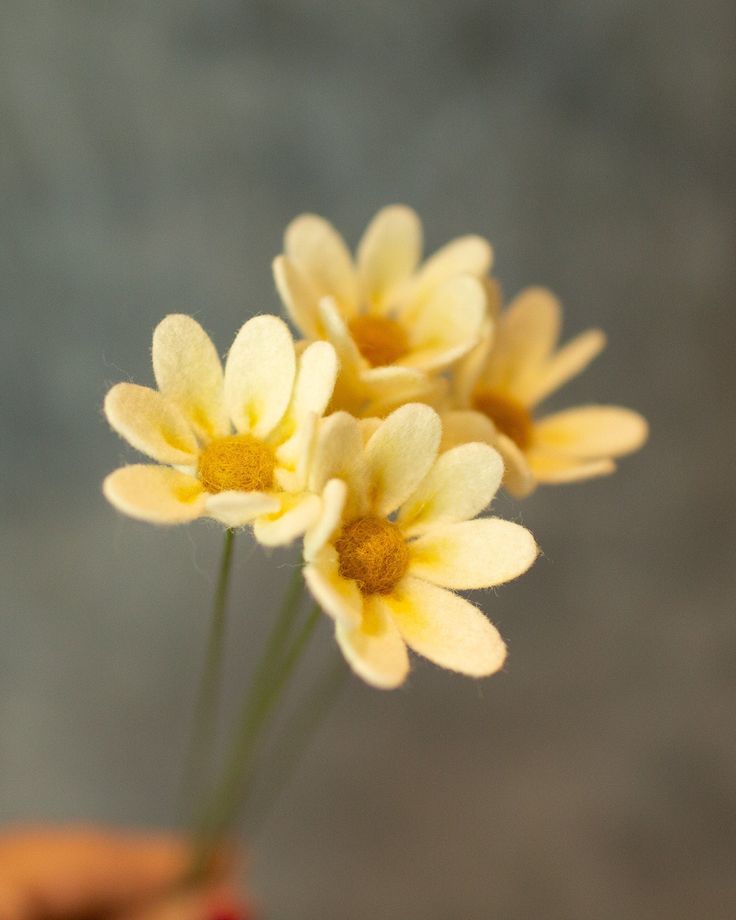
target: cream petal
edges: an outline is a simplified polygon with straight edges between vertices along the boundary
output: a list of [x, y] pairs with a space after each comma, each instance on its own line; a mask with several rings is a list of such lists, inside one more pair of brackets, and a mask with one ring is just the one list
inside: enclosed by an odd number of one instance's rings
[[406, 646], [394, 622], [375, 598], [366, 598], [364, 620], [355, 627], [339, 621], [336, 627], [336, 639], [347, 661], [356, 674], [371, 685], [379, 689], [394, 689], [404, 682], [409, 672], [409, 659]]
[[481, 442], [494, 446], [498, 437], [497, 429], [486, 415], [472, 410], [454, 410], [441, 414], [443, 433], [440, 449], [441, 453], [458, 445], [470, 442]]
[[506, 389], [522, 401], [525, 388], [530, 380], [535, 379], [540, 367], [552, 351], [558, 338], [561, 320], [561, 309], [558, 301], [550, 291], [539, 287], [524, 289], [511, 303], [498, 319], [494, 344], [489, 357], [483, 381], [483, 385], [496, 389]]
[[440, 454], [432, 468], [413, 495], [401, 507], [397, 521], [407, 535], [419, 533], [436, 524], [464, 521], [474, 518], [488, 506], [500, 485], [504, 470], [503, 462], [499, 453], [487, 444], [479, 443], [466, 443]]
[[318, 306], [320, 297], [307, 276], [295, 263], [282, 254], [273, 261], [272, 267], [275, 284], [282, 301], [293, 323], [309, 338], [319, 338], [321, 334]]
[[129, 465], [115, 471], [106, 477], [103, 484], [103, 494], [118, 510], [134, 518], [157, 524], [173, 524], [186, 523], [204, 514], [204, 495], [202, 487], [198, 480], [191, 476], [168, 467], [153, 465]]
[[404, 579], [393, 594], [383, 600], [401, 635], [410, 648], [441, 667], [473, 677], [489, 676], [501, 668], [506, 658], [506, 647], [497, 629], [489, 622], [481, 611], [462, 597], [419, 579], [409, 577]]
[[196, 464], [199, 448], [193, 432], [186, 418], [176, 406], [155, 390], [130, 383], [121, 383], [114, 386], [107, 394], [104, 404], [104, 411], [111, 426], [135, 448], [161, 463], [188, 465]]
[[498, 432], [495, 443], [496, 448], [502, 456], [505, 468], [503, 484], [509, 493], [517, 498], [523, 498], [532, 493], [536, 487], [536, 480], [527, 458], [512, 439]]
[[244, 526], [251, 523], [259, 516], [274, 513], [280, 508], [280, 502], [276, 496], [261, 492], [224, 491], [216, 494], [206, 495], [205, 504], [206, 513], [228, 527], [233, 528]]
[[422, 227], [419, 218], [411, 208], [399, 204], [384, 208], [376, 214], [366, 230], [357, 250], [358, 277], [366, 307], [377, 312], [384, 312], [391, 304], [392, 294], [400, 284], [406, 281], [414, 271], [420, 258], [422, 245]]
[[330, 479], [341, 479], [346, 483], [348, 490], [346, 513], [352, 517], [367, 513], [368, 509], [368, 475], [365, 459], [361, 429], [357, 419], [345, 412], [338, 412], [324, 419], [319, 427], [309, 478], [309, 489], [319, 495]]
[[615, 457], [627, 454], [639, 449], [646, 440], [648, 432], [647, 422], [640, 414], [625, 408], [606, 405], [591, 405], [565, 410], [543, 418], [535, 426], [535, 443], [541, 450], [552, 450], [581, 460]]
[[309, 413], [313, 413], [321, 417], [328, 406], [334, 387], [338, 371], [338, 361], [334, 347], [327, 342], [317, 341], [309, 345], [299, 358], [296, 380], [289, 414], [298, 419]]
[[343, 578], [339, 573], [337, 551], [331, 546], [326, 546], [319, 553], [303, 570], [306, 583], [315, 600], [327, 614], [339, 623], [343, 623], [347, 626], [356, 626], [361, 623], [363, 615], [363, 596], [354, 581]]
[[307, 562], [314, 560], [326, 544], [334, 535], [341, 525], [348, 496], [347, 484], [342, 479], [332, 479], [325, 485], [321, 495], [321, 507], [318, 519], [310, 527], [304, 536], [304, 557]]
[[368, 399], [375, 402], [393, 401], [401, 403], [419, 398], [432, 390], [434, 381], [430, 378], [423, 371], [395, 364], [371, 368], [361, 371], [359, 377], [361, 389]]
[[388, 390], [379, 397], [374, 398], [364, 406], [364, 414], [384, 418], [396, 409], [408, 402], [420, 402], [437, 409], [446, 401], [448, 380], [440, 376], [433, 376], [422, 373], [420, 377], [409, 391], [404, 391], [398, 387], [392, 390]]
[[489, 243], [479, 236], [469, 235], [452, 241], [444, 246], [428, 259], [419, 271], [410, 286], [406, 302], [406, 312], [409, 317], [430, 297], [437, 287], [455, 276], [466, 274], [479, 278], [487, 274], [492, 264], [493, 252]]
[[494, 323], [490, 320], [486, 320], [481, 331], [479, 343], [459, 362], [453, 370], [452, 379], [452, 392], [455, 406], [459, 408], [465, 408], [471, 405], [474, 392], [483, 373], [494, 339]]
[[325, 335], [335, 349], [340, 365], [341, 376], [353, 376], [357, 370], [366, 364], [351, 336], [345, 320], [335, 300], [330, 297], [323, 297], [319, 304], [319, 313]]
[[205, 331], [192, 317], [182, 314], [173, 314], [164, 318], [154, 330], [152, 352], [153, 369], [158, 388], [162, 395], [179, 408], [199, 435], [207, 440], [226, 435], [231, 431], [224, 402], [222, 365], [214, 345]]
[[[310, 466], [316, 441], [319, 419], [315, 413], [307, 413], [300, 419], [291, 437], [280, 443], [276, 450], [277, 465], [275, 471], [276, 482], [283, 491], [291, 493], [300, 492], [306, 488]], [[272, 444], [281, 440], [285, 433], [282, 429], [278, 437], [269, 439]]]
[[258, 542], [265, 546], [277, 546], [286, 545], [305, 534], [308, 529], [316, 523], [321, 511], [321, 502], [318, 496], [311, 494], [303, 494], [299, 496], [280, 496], [281, 507], [276, 512], [258, 517], [254, 523], [254, 535]]
[[586, 461], [565, 454], [539, 449], [533, 449], [527, 456], [531, 471], [540, 483], [557, 484], [586, 480], [612, 474], [616, 468], [615, 463], [610, 458]]
[[237, 335], [228, 355], [225, 370], [225, 398], [230, 416], [238, 431], [251, 433], [260, 439], [268, 436], [283, 418], [291, 399], [296, 371], [296, 360], [294, 344], [287, 326], [281, 319], [270, 315], [260, 315], [246, 322]]
[[410, 403], [396, 410], [386, 418], [367, 443], [365, 450], [372, 510], [379, 516], [387, 516], [397, 509], [413, 493], [432, 466], [437, 455], [441, 434], [441, 422], [436, 412], [427, 406], [419, 403]]
[[419, 538], [408, 544], [410, 553], [409, 574], [442, 586], [457, 589], [473, 589], [490, 587], [504, 583], [521, 575], [531, 566], [538, 554], [536, 542], [529, 531], [517, 524], [497, 518], [490, 518], [436, 526]]
[[349, 317], [355, 314], [358, 303], [357, 279], [350, 253], [343, 239], [330, 223], [317, 215], [304, 214], [292, 221], [285, 232], [285, 250], [288, 257], [293, 260], [307, 277], [319, 297], [331, 296], [337, 301], [344, 315]]
[[486, 317], [486, 296], [481, 282], [470, 275], [461, 275], [450, 279], [438, 287], [419, 311], [409, 328], [411, 352], [399, 362], [405, 366], [415, 367], [428, 371], [442, 369], [460, 358], [478, 344]]
[[574, 338], [540, 366], [522, 382], [519, 395], [530, 407], [537, 404], [568, 381], [583, 371], [588, 365], [603, 349], [606, 343], [605, 335], [601, 330], [591, 329]]

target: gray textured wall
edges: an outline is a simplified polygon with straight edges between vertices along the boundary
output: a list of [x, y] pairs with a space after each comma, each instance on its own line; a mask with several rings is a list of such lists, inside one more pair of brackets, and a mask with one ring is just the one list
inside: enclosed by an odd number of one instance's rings
[[[154, 824], [175, 821], [177, 771], [196, 679], [219, 536], [211, 524], [164, 532], [117, 517], [100, 497], [99, 480], [128, 453], [99, 415], [104, 390], [120, 378], [149, 383], [150, 330], [166, 311], [193, 311], [224, 348], [251, 312], [279, 310], [268, 268], [288, 219], [305, 208], [326, 214], [354, 241], [368, 217], [384, 202], [408, 201], [425, 217], [430, 247], [471, 229], [492, 239], [507, 292], [532, 282], [551, 285], [567, 304], [567, 334], [598, 324], [610, 332], [609, 350], [556, 404], [593, 399], [633, 405], [652, 420], [652, 442], [613, 479], [542, 492], [520, 506], [505, 500], [502, 511], [533, 528], [546, 554], [527, 578], [488, 597], [487, 607], [512, 647], [507, 670], [481, 687], [420, 665], [407, 689], [387, 696], [352, 684], [253, 851], [251, 879], [275, 918], [450, 920], [622, 920], [726, 920], [736, 915], [736, 790], [734, 567], [734, 277], [732, 101], [734, 34], [728, 0], [572, 0], [566, 3], [278, 0], [256, 2], [6, 2], [0, 12], [0, 83], [2, 478], [0, 657], [0, 815], [4, 820], [78, 817]], [[230, 681], [234, 690], [251, 654], [292, 558], [282, 551], [268, 567], [243, 539], [239, 558]], [[332, 641], [325, 625], [317, 655]]]

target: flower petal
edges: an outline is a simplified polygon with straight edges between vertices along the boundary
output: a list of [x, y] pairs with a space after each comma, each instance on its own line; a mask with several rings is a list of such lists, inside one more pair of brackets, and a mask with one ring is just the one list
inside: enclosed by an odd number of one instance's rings
[[339, 621], [336, 627], [336, 639], [346, 659], [355, 673], [368, 683], [379, 689], [394, 689], [403, 683], [409, 671], [409, 659], [406, 646], [392, 618], [375, 598], [366, 598], [364, 617], [360, 625], [354, 626]]
[[489, 676], [500, 669], [506, 657], [506, 647], [497, 629], [490, 623], [479, 609], [460, 596], [416, 578], [405, 578], [393, 595], [383, 599], [402, 637], [412, 650], [440, 666], [473, 677]]
[[300, 356], [292, 400], [288, 413], [298, 419], [309, 413], [313, 413], [321, 417], [328, 406], [334, 387], [338, 371], [338, 361], [334, 347], [327, 342], [319, 341], [310, 344]]
[[309, 338], [318, 338], [321, 333], [318, 310], [319, 295], [304, 272], [286, 256], [280, 255], [273, 261], [272, 268], [276, 287], [283, 303], [294, 324]]
[[361, 624], [363, 613], [363, 596], [354, 581], [343, 578], [338, 571], [338, 553], [333, 546], [326, 546], [303, 570], [306, 583], [315, 600], [327, 614], [339, 623], [343, 622], [348, 626]]
[[186, 418], [178, 408], [158, 392], [149, 388], [129, 383], [121, 383], [114, 386], [105, 397], [104, 410], [110, 425], [135, 448], [162, 463], [189, 465], [196, 464], [199, 449], [196, 439]]
[[164, 318], [154, 330], [152, 352], [153, 369], [159, 391], [180, 409], [200, 436], [209, 439], [226, 435], [231, 431], [224, 403], [222, 366], [214, 345], [205, 331], [192, 317], [182, 314], [173, 314]]
[[471, 405], [473, 394], [485, 368], [494, 338], [494, 332], [495, 326], [493, 321], [487, 320], [484, 324], [480, 336], [480, 341], [454, 368], [452, 378], [452, 387], [454, 398], [454, 404], [459, 407], [466, 407]]
[[646, 440], [648, 432], [647, 422], [640, 414], [622, 407], [603, 405], [591, 405], [569, 409], [553, 414], [539, 421], [535, 427], [535, 443], [542, 449], [549, 449], [580, 459], [595, 459], [603, 457], [615, 457], [630, 453], [640, 448]]
[[309, 562], [315, 559], [324, 546], [333, 536], [341, 525], [348, 495], [347, 483], [340, 479], [331, 479], [322, 490], [321, 501], [321, 510], [318, 518], [305, 534], [304, 541], [304, 559]]
[[345, 319], [336, 301], [330, 297], [325, 297], [320, 300], [319, 307], [319, 313], [325, 336], [334, 347], [338, 357], [340, 365], [341, 376], [352, 375], [366, 363], [351, 336]]
[[534, 450], [528, 453], [529, 465], [538, 482], [552, 484], [559, 484], [585, 480], [612, 474], [616, 468], [615, 464], [610, 458], [588, 461], [582, 461], [568, 455], [540, 450]]
[[604, 348], [606, 341], [605, 335], [601, 330], [592, 329], [578, 335], [554, 354], [523, 381], [520, 395], [528, 405], [533, 406], [537, 404], [572, 378], [582, 372], [587, 366]]
[[420, 258], [422, 243], [422, 229], [420, 220], [411, 208], [399, 204], [383, 208], [377, 213], [365, 231], [357, 250], [358, 275], [366, 307], [382, 313], [391, 303], [391, 296], [398, 286], [409, 278], [415, 269]]
[[520, 525], [498, 518], [491, 518], [437, 526], [408, 545], [410, 553], [409, 573], [444, 587], [459, 589], [473, 589], [490, 587], [504, 583], [521, 575], [531, 566], [538, 554], [538, 548], [532, 534]]
[[285, 250], [288, 257], [293, 260], [307, 277], [319, 297], [330, 295], [336, 299], [344, 315], [349, 317], [355, 314], [358, 301], [357, 281], [351, 255], [343, 239], [330, 223], [317, 215], [304, 214], [292, 221], [285, 232]]
[[168, 467], [153, 465], [129, 465], [115, 471], [106, 477], [103, 484], [103, 494], [118, 510], [134, 518], [158, 524], [173, 524], [186, 523], [204, 514], [204, 492], [198, 480], [191, 476]]
[[401, 508], [397, 521], [406, 533], [413, 534], [425, 531], [430, 525], [470, 520], [483, 511], [491, 501], [501, 483], [504, 467], [500, 454], [485, 443], [465, 443], [441, 454], [419, 487]]
[[368, 441], [365, 449], [372, 509], [378, 516], [387, 516], [397, 509], [416, 489], [433, 464], [437, 455], [441, 434], [441, 422], [436, 412], [426, 405], [410, 402], [389, 415]]
[[347, 485], [346, 514], [350, 517], [368, 513], [368, 474], [366, 466], [362, 433], [358, 421], [348, 413], [338, 412], [324, 419], [320, 425], [314, 452], [309, 481], [310, 491], [320, 494], [330, 479], [342, 479]]
[[494, 445], [498, 436], [497, 429], [486, 415], [472, 410], [455, 410], [441, 414], [443, 433], [440, 450], [444, 451], [461, 444], [469, 442], [479, 442]]
[[286, 324], [276, 316], [262, 315], [247, 321], [237, 335], [228, 355], [225, 370], [225, 398], [230, 416], [238, 431], [250, 433], [261, 438], [266, 437], [278, 424], [285, 413], [291, 398], [296, 370], [296, 358], [293, 340]]
[[498, 432], [494, 445], [501, 455], [505, 466], [503, 484], [510, 494], [518, 498], [526, 497], [536, 488], [536, 481], [526, 456], [511, 438]]
[[320, 498], [316, 495], [306, 493], [298, 496], [280, 495], [280, 507], [278, 511], [258, 517], [254, 523], [254, 536], [263, 546], [279, 546], [288, 544], [305, 533], [318, 519], [321, 509]]
[[467, 274], [480, 278], [487, 274], [492, 264], [493, 254], [490, 244], [483, 238], [472, 234], [456, 239], [445, 245], [426, 261], [411, 284], [406, 307], [407, 316], [413, 316], [415, 309], [423, 304], [441, 284], [458, 275]]
[[450, 279], [438, 287], [428, 299], [426, 305], [419, 310], [410, 327], [410, 338], [411, 352], [399, 362], [405, 366], [421, 368], [426, 371], [440, 369], [447, 366], [467, 353], [478, 343], [486, 317], [486, 298], [484, 288], [479, 280], [469, 275], [461, 275]]
[[252, 522], [259, 516], [276, 512], [280, 506], [279, 500], [276, 496], [261, 492], [224, 491], [213, 495], [207, 495], [205, 502], [206, 513], [227, 526], [233, 528], [244, 526]]

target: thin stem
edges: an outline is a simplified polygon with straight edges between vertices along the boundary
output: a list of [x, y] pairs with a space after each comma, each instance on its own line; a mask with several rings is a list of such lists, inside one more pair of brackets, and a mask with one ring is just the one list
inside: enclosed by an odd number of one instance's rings
[[282, 731], [283, 742], [276, 750], [265, 772], [268, 778], [260, 802], [256, 801], [256, 807], [249, 823], [250, 833], [255, 835], [267, 820], [281, 795], [288, 785], [301, 758], [305, 754], [341, 693], [350, 672], [339, 652], [330, 665], [312, 686], [305, 698], [288, 720]]
[[193, 728], [184, 786], [185, 804], [196, 801], [204, 782], [208, 762], [212, 749], [216, 731], [218, 701], [222, 677], [222, 661], [227, 620], [226, 613], [232, 566], [235, 531], [231, 529], [226, 529], [218, 577], [214, 596], [206, 654], [193, 721]]

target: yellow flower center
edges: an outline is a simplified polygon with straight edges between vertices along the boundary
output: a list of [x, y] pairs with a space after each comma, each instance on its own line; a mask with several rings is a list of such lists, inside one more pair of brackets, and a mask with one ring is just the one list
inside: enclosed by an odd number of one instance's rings
[[339, 557], [339, 573], [343, 578], [355, 580], [363, 595], [380, 594], [389, 594], [405, 574], [409, 561], [409, 550], [399, 528], [388, 520], [375, 517], [365, 517], [354, 520], [345, 526], [335, 544]]
[[473, 401], [475, 408], [489, 417], [499, 431], [513, 440], [520, 449], [524, 450], [531, 445], [533, 430], [533, 419], [527, 408], [514, 399], [505, 395], [501, 395], [490, 390], [481, 389], [475, 393]]
[[360, 352], [373, 367], [390, 365], [404, 356], [409, 350], [409, 344], [407, 335], [403, 327], [395, 320], [385, 317], [361, 315], [349, 321], [349, 330]]
[[198, 466], [198, 476], [207, 492], [214, 494], [225, 491], [262, 491], [272, 489], [274, 484], [275, 457], [271, 449], [265, 444], [251, 435], [246, 434], [222, 437], [214, 440], [207, 445], [201, 453]]

